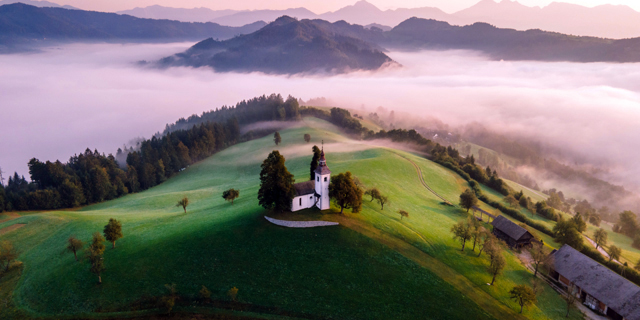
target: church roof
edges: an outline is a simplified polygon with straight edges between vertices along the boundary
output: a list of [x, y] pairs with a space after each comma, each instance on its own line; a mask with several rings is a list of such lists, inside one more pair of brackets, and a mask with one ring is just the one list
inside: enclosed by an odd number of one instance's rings
[[326, 161], [325, 157], [324, 152], [322, 149], [320, 160], [319, 158], [319, 164], [317, 168], [316, 168], [314, 172], [317, 174], [322, 175], [330, 174], [331, 172], [327, 165], [326, 166]]
[[307, 195], [316, 193], [315, 192], [315, 181], [312, 180], [308, 181], [294, 184], [293, 186], [296, 192], [296, 197], [301, 196]]

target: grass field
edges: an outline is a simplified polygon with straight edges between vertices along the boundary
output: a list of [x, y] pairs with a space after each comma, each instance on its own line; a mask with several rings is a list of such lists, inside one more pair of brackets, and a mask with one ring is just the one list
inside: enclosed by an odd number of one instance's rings
[[[201, 306], [192, 303], [202, 285], [208, 286], [216, 301], [228, 301], [227, 290], [237, 286], [241, 303], [254, 306], [263, 313], [285, 314], [295, 317], [350, 319], [470, 319], [516, 319], [519, 306], [509, 299], [508, 291], [516, 284], [528, 284], [532, 276], [520, 263], [514, 253], [506, 251], [507, 267], [494, 286], [485, 285], [491, 280], [486, 270], [487, 260], [468, 249], [462, 253], [449, 234], [450, 226], [467, 215], [458, 208], [445, 206], [421, 185], [414, 166], [399, 154], [412, 160], [421, 168], [425, 181], [440, 194], [455, 203], [466, 182], [452, 172], [423, 158], [401, 151], [368, 146], [345, 138], [332, 126], [320, 120], [306, 119], [308, 127], [282, 130], [282, 144], [276, 148], [269, 137], [234, 146], [189, 168], [161, 185], [147, 191], [74, 211], [51, 212], [24, 216], [0, 224], [1, 229], [20, 222], [27, 226], [0, 236], [0, 240], [12, 240], [21, 253], [22, 271], [0, 279], [0, 299], [11, 301], [12, 308], [0, 309], [0, 319], [25, 312], [32, 316], [65, 317], [96, 317], [150, 307], [147, 302], [164, 293], [164, 284], [175, 283], [182, 298], [178, 310], [197, 312]], [[304, 230], [286, 229], [269, 224], [263, 217], [267, 213], [257, 205], [260, 164], [271, 150], [278, 149], [287, 159], [287, 166], [299, 181], [307, 181], [312, 145], [324, 140], [328, 164], [334, 174], [349, 170], [370, 187], [377, 187], [392, 200], [384, 209], [366, 199], [362, 213], [342, 216], [312, 212], [289, 214], [290, 218], [311, 218], [344, 219], [344, 226]], [[75, 262], [72, 254], [64, 252], [65, 241], [71, 234], [87, 241], [93, 232], [100, 231], [110, 217], [122, 220], [125, 237], [117, 242], [116, 249], [106, 248], [103, 285], [96, 285], [96, 276], [88, 272], [88, 264]], [[524, 314], [529, 319], [564, 319], [565, 302], [549, 287], [539, 297], [537, 306], [526, 308]], [[233, 206], [221, 198], [222, 191], [232, 187], [242, 191]], [[185, 194], [191, 201], [187, 215], [174, 205]], [[398, 209], [410, 211], [409, 219], [399, 220]], [[304, 133], [311, 133], [312, 144], [305, 144], [302, 138]]]

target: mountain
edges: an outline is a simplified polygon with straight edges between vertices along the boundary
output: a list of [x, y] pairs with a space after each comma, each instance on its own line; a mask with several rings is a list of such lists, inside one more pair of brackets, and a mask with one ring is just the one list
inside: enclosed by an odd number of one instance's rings
[[478, 22], [485, 22], [500, 27], [522, 30], [533, 29], [540, 29], [568, 34], [620, 39], [640, 36], [640, 13], [625, 5], [603, 5], [590, 8], [573, 4], [554, 2], [545, 7], [529, 7], [521, 4], [516, 1], [504, 0], [498, 3], [493, 0], [483, 0], [473, 6], [452, 15], [447, 19], [441, 19], [451, 23], [463, 25]]
[[[194, 8], [190, 9], [184, 8], [174, 8], [154, 5], [142, 8], [140, 6], [130, 10], [118, 11], [117, 14], [125, 14], [140, 18], [153, 19], [163, 19], [180, 21], [185, 22], [208, 22], [217, 18], [234, 14], [240, 12], [237, 10], [216, 10], [216, 11], [206, 8]], [[257, 20], [251, 21], [251, 23], [262, 20], [261, 18]]]
[[347, 6], [336, 11], [320, 14], [318, 18], [332, 22], [343, 20], [355, 24], [366, 25], [376, 23], [384, 25], [395, 26], [401, 22], [409, 18], [414, 17], [426, 18], [438, 20], [445, 20], [450, 16], [438, 8], [425, 7], [423, 8], [401, 9], [382, 11], [374, 5], [364, 0], [361, 0], [350, 6]]
[[17, 3], [22, 3], [28, 5], [39, 7], [53, 7], [60, 8], [73, 9], [77, 9], [77, 8], [67, 5], [61, 5], [54, 3], [42, 0], [43, 1], [33, 0], [0, 0], [0, 6], [5, 5]]
[[42, 8], [19, 3], [0, 6], [0, 51], [5, 51], [18, 49], [22, 46], [54, 41], [133, 41], [156, 42], [198, 40], [208, 37], [223, 39], [256, 31], [265, 25], [262, 21], [242, 27], [227, 27], [212, 23], [189, 23], [165, 20], [141, 19], [126, 15], [58, 8]]
[[419, 50], [424, 49], [439, 50], [454, 49], [477, 50], [485, 53], [494, 59], [515, 60], [591, 62], [640, 62], [640, 38], [617, 40], [588, 37], [579, 37], [533, 29], [534, 30], [520, 31], [512, 29], [498, 28], [485, 23], [476, 23], [462, 27], [439, 21], [415, 18], [410, 18], [384, 34], [376, 42], [383, 47], [407, 50]]
[[313, 20], [297, 20], [291, 17], [283, 16], [254, 33], [237, 37], [224, 41], [217, 41], [210, 38], [198, 43], [185, 52], [160, 60], [162, 66], [190, 66], [197, 67], [208, 66], [220, 72], [230, 71], [251, 72], [256, 71], [279, 74], [295, 74], [309, 72], [321, 72], [340, 73], [352, 70], [375, 70], [393, 61], [376, 47], [362, 40], [339, 33], [332, 32], [331, 27]]
[[232, 26], [239, 26], [256, 21], [266, 21], [268, 22], [273, 21], [282, 16], [287, 16], [299, 19], [316, 19], [320, 17], [318, 15], [304, 8], [290, 8], [292, 9], [280, 10], [262, 10], [244, 11], [221, 17], [212, 20], [210, 21], [221, 25]]

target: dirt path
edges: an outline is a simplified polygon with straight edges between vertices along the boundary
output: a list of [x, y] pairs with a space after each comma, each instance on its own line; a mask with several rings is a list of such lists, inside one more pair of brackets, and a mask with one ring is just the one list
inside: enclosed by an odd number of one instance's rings
[[361, 221], [351, 218], [345, 216], [335, 215], [334, 219], [342, 225], [379, 242], [400, 253], [411, 260], [428, 269], [460, 291], [464, 295], [472, 300], [488, 313], [497, 319], [527, 319], [510, 308], [503, 304], [484, 291], [465, 277], [454, 270], [447, 265], [410, 244]]
[[23, 227], [27, 225], [25, 224], [14, 224], [14, 225], [0, 229], [0, 235], [2, 235], [6, 233]]
[[423, 177], [422, 171], [421, 171], [420, 167], [411, 160], [401, 155], [394, 152], [396, 155], [406, 160], [412, 164], [415, 168], [417, 172], [420, 181], [422, 185], [437, 197], [444, 201], [446, 203], [450, 205], [454, 206], [452, 203], [440, 195], [431, 188], [429, 186], [426, 182]]
[[2, 220], [0, 220], [0, 224], [1, 223], [15, 219], [21, 217], [20, 215], [14, 212], [6, 212], [2, 214], [10, 217]]
[[[608, 259], [610, 258], [609, 254], [605, 251], [603, 247], [599, 246], [597, 250], [602, 254]], [[596, 243], [593, 240], [586, 236], [583, 237], [587, 239], [587, 240], [594, 248], [596, 247]], [[612, 260], [619, 264], [622, 264], [617, 260]]]

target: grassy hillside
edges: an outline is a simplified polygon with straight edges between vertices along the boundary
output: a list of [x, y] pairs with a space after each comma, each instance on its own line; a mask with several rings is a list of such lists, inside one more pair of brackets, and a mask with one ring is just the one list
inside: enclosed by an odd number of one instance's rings
[[[201, 306], [194, 301], [202, 285], [210, 289], [219, 307], [229, 306], [227, 291], [234, 286], [239, 289], [238, 299], [248, 311], [298, 317], [353, 319], [405, 319], [428, 318], [517, 319], [518, 305], [509, 299], [508, 291], [516, 284], [528, 284], [532, 276], [511, 252], [505, 253], [508, 267], [493, 287], [485, 285], [491, 280], [486, 271], [487, 260], [468, 249], [463, 253], [448, 231], [451, 225], [466, 216], [462, 210], [444, 205], [421, 185], [410, 159], [421, 168], [425, 182], [454, 204], [465, 185], [457, 175], [425, 159], [400, 151], [364, 145], [341, 136], [336, 128], [323, 121], [306, 119], [308, 126], [280, 132], [284, 141], [276, 148], [269, 137], [237, 145], [193, 166], [161, 185], [144, 192], [74, 211], [51, 212], [20, 217], [0, 224], [0, 229], [18, 223], [27, 224], [23, 228], [0, 235], [0, 240], [12, 240], [21, 252], [20, 260], [24, 263], [20, 280], [15, 276], [0, 279], [0, 298], [9, 297], [8, 287], [15, 288], [12, 301], [19, 307], [0, 310], [0, 317], [6, 318], [21, 310], [33, 315], [90, 317], [153, 307], [154, 298], [164, 294], [164, 284], [175, 283], [182, 298], [177, 310], [197, 311]], [[392, 202], [383, 209], [366, 199], [362, 213], [342, 216], [312, 210], [298, 214], [285, 214], [283, 218], [296, 219], [323, 218], [342, 221], [344, 226], [304, 230], [286, 229], [269, 224], [263, 217], [266, 213], [257, 203], [259, 165], [271, 150], [278, 149], [287, 159], [287, 166], [299, 181], [307, 181], [312, 144], [324, 140], [328, 164], [334, 174], [350, 170], [368, 186], [377, 186]], [[92, 232], [100, 231], [110, 217], [122, 220], [125, 237], [117, 243], [116, 249], [106, 248], [103, 285], [97, 285], [95, 276], [88, 271], [88, 264], [75, 262], [72, 254], [64, 252], [65, 241], [71, 234], [88, 241]], [[539, 305], [525, 309], [525, 317], [533, 319], [564, 318], [564, 303], [550, 287], [539, 296]], [[222, 191], [232, 187], [242, 191], [233, 206], [222, 199]], [[191, 201], [187, 215], [174, 205], [185, 194]], [[398, 209], [410, 211], [410, 219], [399, 220]], [[311, 133], [313, 143], [304, 144], [303, 133]]]

